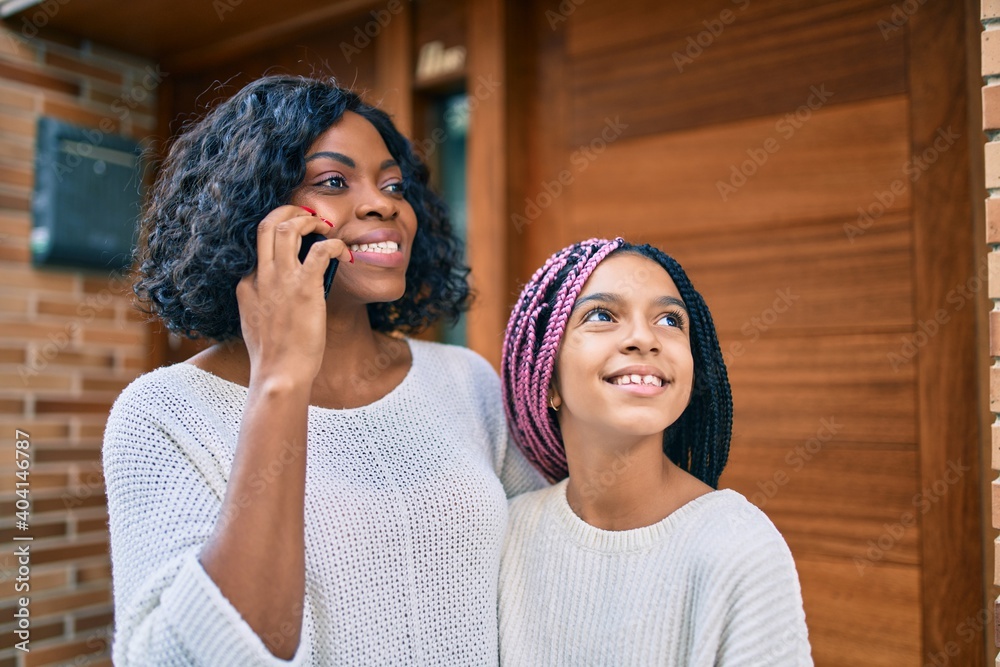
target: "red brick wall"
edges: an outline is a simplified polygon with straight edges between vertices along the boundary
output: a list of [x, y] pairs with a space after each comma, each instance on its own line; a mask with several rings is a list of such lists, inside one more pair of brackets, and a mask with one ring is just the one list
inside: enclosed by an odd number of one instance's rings
[[[4, 510], [0, 515], [0, 667], [59, 664], [110, 666], [108, 655], [112, 618], [112, 597], [106, 526], [107, 515], [100, 461], [101, 438], [109, 407], [122, 388], [148, 366], [149, 332], [130, 308], [128, 284], [93, 273], [32, 268], [29, 250], [31, 196], [36, 118], [44, 114], [107, 132], [119, 132], [141, 140], [154, 135], [157, 88], [163, 75], [150, 63], [87, 44], [37, 35], [33, 25], [19, 20], [0, 27], [0, 379], [0, 496]], [[32, 457], [28, 490], [32, 505], [29, 531], [16, 529], [15, 428], [28, 433]], [[15, 592], [18, 574], [14, 536], [30, 535], [30, 591]], [[17, 650], [14, 616], [20, 597], [29, 597], [30, 653]]]
[[[994, 309], [990, 314], [989, 326], [990, 354], [995, 358], [1000, 356], [1000, 311], [996, 310], [996, 300], [1000, 298], [1000, 252], [997, 247], [1000, 242], [1000, 0], [981, 0], [982, 19], [985, 30], [982, 34], [982, 74], [986, 84], [983, 89], [983, 125], [988, 141], [985, 148], [985, 184], [991, 196], [986, 201], [986, 222], [985, 239], [991, 250], [988, 256], [989, 266], [988, 295], [994, 302]], [[1000, 367], [995, 362], [990, 370], [990, 410], [1000, 414]], [[992, 484], [992, 526], [1000, 529], [1000, 478]], [[992, 468], [1000, 471], [1000, 426], [995, 424], [992, 428]], [[1000, 537], [994, 542], [994, 584], [1000, 585]], [[994, 631], [994, 643], [1000, 647], [1000, 625]], [[1000, 614], [994, 613], [994, 619], [1000, 619]], [[1000, 655], [995, 663], [1000, 666]], [[1000, 611], [1000, 599], [996, 607]]]

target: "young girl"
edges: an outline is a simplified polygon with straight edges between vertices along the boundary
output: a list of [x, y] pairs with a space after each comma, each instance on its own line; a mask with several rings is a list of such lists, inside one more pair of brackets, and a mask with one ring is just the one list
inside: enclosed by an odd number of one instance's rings
[[710, 313], [678, 264], [655, 247], [631, 245], [620, 239], [579, 242], [553, 255], [524, 288], [507, 327], [501, 375], [505, 406], [516, 442], [530, 461], [556, 485], [514, 498], [501, 566], [500, 593], [500, 645], [502, 665], [640, 665], [774, 667], [812, 664], [797, 572], [786, 543], [766, 516], [734, 490], [714, 490], [727, 458], [731, 431], [732, 402], [726, 371]]

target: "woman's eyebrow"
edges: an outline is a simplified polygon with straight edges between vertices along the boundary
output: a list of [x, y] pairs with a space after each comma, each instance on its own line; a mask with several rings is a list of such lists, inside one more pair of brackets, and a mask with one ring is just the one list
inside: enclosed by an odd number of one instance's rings
[[[356, 164], [353, 159], [341, 153], [329, 151], [322, 151], [313, 154], [306, 157], [306, 162], [321, 158], [326, 158], [335, 160], [340, 162], [352, 169], [356, 168]], [[390, 168], [399, 166], [395, 159], [390, 158], [383, 161], [379, 166], [379, 171], [383, 171]]]
[[329, 158], [340, 162], [352, 169], [356, 167], [355, 161], [347, 156], [340, 153], [327, 151], [323, 151], [312, 154], [306, 157], [306, 162], [321, 158]]

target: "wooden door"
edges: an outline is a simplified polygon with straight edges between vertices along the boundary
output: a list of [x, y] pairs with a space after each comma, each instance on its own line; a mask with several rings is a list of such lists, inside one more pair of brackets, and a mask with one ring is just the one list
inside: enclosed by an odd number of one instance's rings
[[974, 305], [985, 275], [975, 263], [970, 206], [964, 12], [963, 3], [864, 0], [709, 0], [592, 0], [556, 3], [527, 0], [509, 10], [516, 42], [510, 54], [512, 112], [508, 243], [514, 267], [510, 298], [549, 253], [570, 242], [598, 235], [653, 243], [679, 259], [713, 310], [736, 398], [731, 460], [720, 485], [740, 491], [768, 514], [789, 542], [799, 570], [816, 665], [985, 664], [981, 616], [983, 605]]

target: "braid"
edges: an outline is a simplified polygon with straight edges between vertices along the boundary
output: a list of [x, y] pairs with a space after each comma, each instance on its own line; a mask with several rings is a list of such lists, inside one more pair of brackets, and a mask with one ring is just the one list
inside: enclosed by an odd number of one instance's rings
[[675, 423], [666, 429], [664, 436], [664, 451], [672, 461], [704, 482], [715, 488], [727, 461], [732, 429], [732, 397], [727, 372], [711, 314], [703, 298], [695, 289], [681, 266], [672, 258], [653, 246], [643, 245], [621, 249], [642, 255], [660, 264], [672, 278], [689, 312], [692, 350], [695, 372], [694, 384], [689, 405]]
[[524, 288], [513, 310], [503, 344], [501, 374], [505, 410], [515, 440], [529, 461], [551, 481], [558, 481], [568, 474], [564, 449], [557, 420], [547, 406], [548, 392], [558, 351], [572, 307], [584, 284], [601, 260], [625, 242], [619, 238], [614, 240], [592, 239], [566, 248], [553, 255], [533, 276]]
[[547, 405], [555, 362], [572, 308], [584, 285], [598, 265], [609, 255], [624, 252], [639, 254], [654, 261], [666, 270], [676, 285], [688, 309], [695, 376], [689, 405], [675, 423], [664, 431], [663, 451], [677, 465], [713, 487], [717, 487], [718, 480], [727, 461], [732, 429], [732, 397], [721, 349], [709, 310], [679, 264], [672, 258], [651, 245], [632, 245], [617, 237], [613, 240], [592, 239], [569, 246], [552, 255], [525, 285], [510, 317], [503, 344], [501, 374], [504, 407], [514, 440], [529, 461], [553, 483], [565, 478], [568, 473], [564, 446], [555, 413]]

